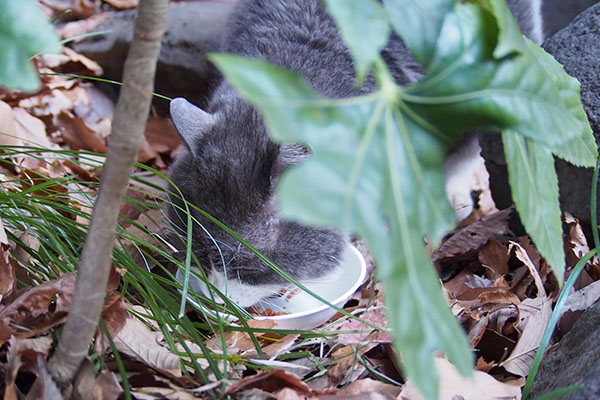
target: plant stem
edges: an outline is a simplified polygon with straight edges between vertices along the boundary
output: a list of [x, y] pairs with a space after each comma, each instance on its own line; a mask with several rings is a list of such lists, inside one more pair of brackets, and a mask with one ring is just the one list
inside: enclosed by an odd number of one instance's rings
[[49, 369], [59, 385], [65, 386], [73, 379], [83, 359], [87, 355], [89, 346], [97, 327], [103, 304], [111, 261], [119, 208], [137, 157], [150, 107], [157, 60], [167, 12], [167, 0], [142, 0], [139, 5], [133, 41], [125, 65], [122, 88], [115, 112], [105, 165], [103, 170], [99, 193], [94, 208], [88, 234], [84, 248], [72, 305], [56, 351], [49, 363]]

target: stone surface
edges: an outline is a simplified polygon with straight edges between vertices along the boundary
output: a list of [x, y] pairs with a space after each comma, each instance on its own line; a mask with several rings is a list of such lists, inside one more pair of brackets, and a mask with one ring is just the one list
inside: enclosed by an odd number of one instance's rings
[[[565, 28], [546, 40], [543, 47], [563, 65], [567, 73], [577, 78], [582, 86], [581, 95], [582, 101], [598, 143], [600, 134], [600, 4], [596, 4], [581, 14], [570, 24]], [[578, 168], [557, 159], [556, 164], [560, 187], [560, 197], [562, 209], [570, 212], [582, 221], [585, 225], [589, 225], [590, 217], [589, 201], [591, 188], [592, 173], [591, 169]], [[506, 208], [512, 203], [501, 141], [497, 135], [489, 134], [481, 134], [480, 139], [483, 156], [486, 160], [486, 166], [490, 174], [490, 186], [493, 196], [498, 208]]]
[[544, 16], [544, 37], [550, 37], [570, 23], [581, 11], [586, 9], [598, 2], [598, 0], [542, 0], [542, 13]]
[[567, 386], [583, 383], [585, 387], [560, 399], [567, 400], [576, 400], [599, 399], [600, 395], [600, 302], [596, 302], [584, 312], [574, 326], [561, 340], [558, 345], [547, 353], [542, 362], [534, 383], [530, 398]]
[[[232, 8], [234, 2], [203, 1], [201, 2], [171, 2], [169, 6], [166, 30], [158, 63], [155, 84], [155, 92], [171, 97], [184, 97], [201, 106], [203, 102], [218, 76], [216, 68], [205, 59], [205, 53], [219, 50], [220, 36], [228, 15]], [[136, 9], [117, 12], [110, 12], [102, 22], [93, 28], [92, 32], [111, 31], [103, 35], [90, 37], [81, 42], [70, 44], [74, 49], [96, 61], [104, 68], [104, 78], [121, 81], [123, 68], [128, 49], [132, 39]], [[103, 85], [102, 89], [115, 98], [119, 87]], [[166, 101], [154, 103], [162, 111], [166, 111]]]

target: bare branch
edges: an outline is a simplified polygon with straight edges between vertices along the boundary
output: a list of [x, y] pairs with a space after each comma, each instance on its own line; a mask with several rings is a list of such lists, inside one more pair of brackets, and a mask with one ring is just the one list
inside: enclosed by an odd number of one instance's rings
[[57, 349], [49, 364], [49, 368], [54, 379], [61, 385], [67, 385], [73, 378], [87, 353], [101, 314], [111, 261], [119, 207], [136, 160], [150, 107], [156, 66], [167, 13], [168, 0], [140, 0], [133, 41], [125, 65], [122, 88], [116, 109], [109, 142], [107, 157], [103, 170], [100, 188], [93, 212], [89, 231], [83, 252], [77, 283], [70, 312]]

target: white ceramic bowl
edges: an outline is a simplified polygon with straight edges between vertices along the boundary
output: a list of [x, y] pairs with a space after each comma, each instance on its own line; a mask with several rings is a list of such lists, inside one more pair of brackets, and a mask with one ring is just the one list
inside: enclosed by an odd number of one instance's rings
[[[285, 312], [286, 314], [270, 316], [254, 316], [255, 320], [272, 320], [278, 329], [292, 329], [307, 330], [319, 326], [328, 320], [336, 313], [335, 309], [317, 299], [310, 294], [298, 288], [293, 288], [281, 296], [264, 299], [253, 307], [260, 312], [267, 308], [276, 312]], [[365, 280], [366, 274], [366, 265], [363, 255], [353, 246], [349, 243], [343, 254], [343, 260], [341, 266], [335, 271], [318, 279], [300, 282], [307, 288], [339, 308], [343, 305]], [[188, 297], [188, 302], [204, 314], [215, 314], [215, 311], [202, 306], [192, 298]], [[228, 314], [220, 314], [221, 317], [231, 321], [238, 320], [235, 316]], [[182, 273], [177, 271], [177, 280], [183, 281]]]

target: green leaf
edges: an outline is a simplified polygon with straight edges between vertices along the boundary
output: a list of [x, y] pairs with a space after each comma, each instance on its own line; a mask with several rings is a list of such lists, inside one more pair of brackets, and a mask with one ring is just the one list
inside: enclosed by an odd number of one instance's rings
[[564, 124], [554, 126], [551, 132], [557, 136], [571, 136], [567, 133], [574, 133], [574, 137], [563, 143], [552, 147], [552, 153], [575, 166], [594, 167], [598, 156], [598, 150], [595, 139], [580, 98], [580, 83], [565, 72], [563, 67], [549, 54], [532, 42], [526, 40], [527, 49], [535, 60], [536, 64], [548, 74], [547, 78], [558, 90], [558, 96], [554, 100], [561, 105], [578, 120], [578, 124], [571, 126]]
[[554, 166], [554, 159], [550, 150], [523, 137], [512, 131], [507, 130], [502, 133], [504, 149], [512, 195], [518, 212], [528, 233], [538, 250], [552, 268], [561, 285], [564, 274], [565, 256], [562, 244], [562, 233], [561, 212], [558, 197], [558, 181]]
[[0, 4], [0, 85], [10, 90], [20, 90], [28, 92], [33, 92], [39, 89], [40, 83], [37, 73], [30, 59], [33, 55], [46, 52], [60, 52], [61, 48], [57, 35], [34, 0], [3, 0]]
[[517, 53], [519, 53], [524, 49], [523, 36], [515, 19], [506, 5], [505, 0], [490, 0], [491, 8], [492, 12], [496, 19], [499, 31], [498, 44], [494, 51], [494, 56], [498, 59]]
[[578, 167], [586, 167], [590, 168], [595, 166], [598, 155], [598, 148], [593, 135], [593, 132], [590, 128], [589, 132], [585, 132], [583, 135], [570, 140], [561, 146], [556, 146], [552, 148], [553, 154], [562, 159]]
[[411, 51], [414, 58], [424, 66], [428, 65], [435, 51], [436, 45], [445, 16], [454, 6], [457, 0], [436, 0], [426, 1], [404, 0], [384, 0], [383, 3], [391, 18], [391, 22], [394, 30], [403, 40]]
[[[455, 140], [466, 131], [474, 129], [501, 130], [507, 128], [515, 130], [525, 136], [557, 149], [569, 142], [589, 133], [589, 127], [580, 102], [577, 81], [565, 74], [554, 59], [528, 40], [516, 37], [515, 33], [502, 35], [495, 16], [485, 9], [471, 4], [459, 4], [445, 18], [433, 57], [426, 67], [429, 75], [401, 95], [415, 113]], [[501, 54], [511, 53], [499, 59], [495, 56], [496, 49], [502, 49]], [[503, 26], [505, 33], [509, 28]]]
[[[308, 160], [290, 169], [282, 178], [279, 185], [279, 202], [282, 216], [315, 225], [331, 225], [360, 234], [366, 240], [376, 259], [380, 279], [387, 283], [386, 302], [394, 317], [390, 317], [394, 336], [408, 376], [418, 380], [419, 388], [429, 394], [437, 394], [437, 378], [433, 371], [433, 352], [437, 349], [444, 351], [464, 374], [472, 369], [472, 359], [467, 341], [459, 325], [453, 318], [441, 293], [437, 277], [424, 249], [424, 235], [437, 241], [453, 222], [453, 214], [445, 196], [442, 171], [443, 155], [446, 149], [434, 136], [401, 113], [384, 90], [352, 99], [328, 100], [315, 93], [298, 73], [287, 71], [261, 61], [244, 59], [229, 55], [216, 55], [211, 58], [240, 93], [262, 112], [269, 131], [276, 140], [306, 143], [313, 152]], [[439, 330], [440, 320], [445, 327]]]
[[378, 2], [374, 0], [324, 0], [329, 13], [334, 17], [342, 38], [351, 53], [355, 63], [356, 74], [358, 82], [362, 83], [372, 64], [388, 41], [390, 30], [387, 14]]

